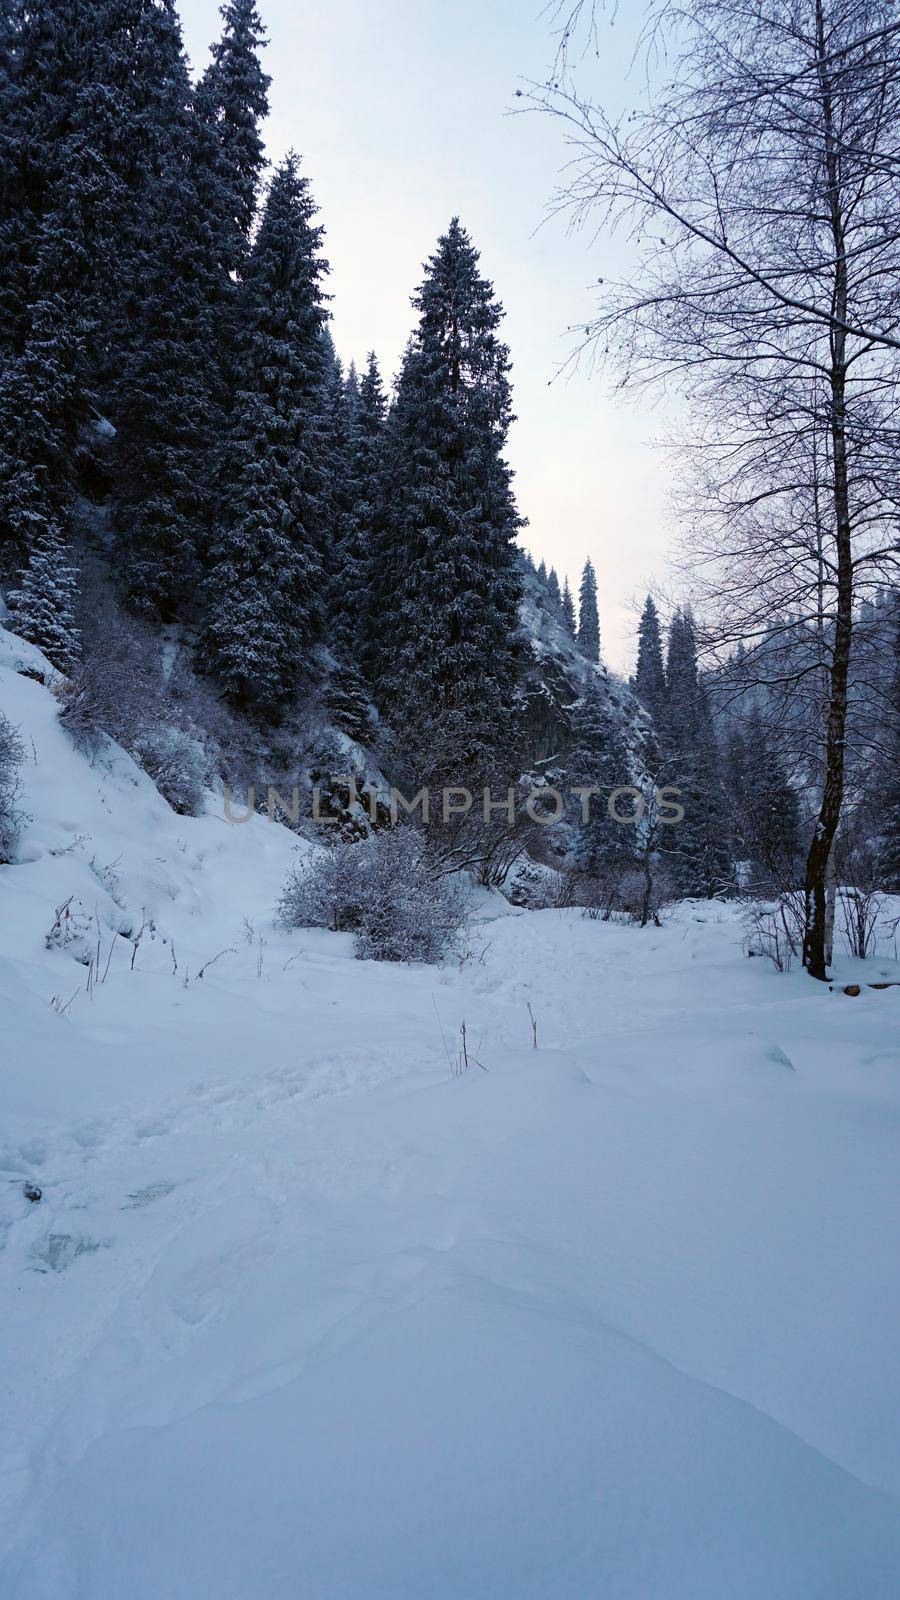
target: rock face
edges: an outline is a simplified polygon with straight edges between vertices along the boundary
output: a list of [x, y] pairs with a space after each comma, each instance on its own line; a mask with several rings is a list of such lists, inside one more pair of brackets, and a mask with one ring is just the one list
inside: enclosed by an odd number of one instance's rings
[[571, 712], [591, 682], [609, 699], [613, 716], [621, 726], [625, 745], [638, 750], [649, 721], [626, 687], [609, 675], [603, 665], [595, 666], [581, 654], [540, 575], [526, 563], [523, 572], [524, 596], [519, 620], [529, 648], [520, 688], [523, 717], [523, 770], [529, 770], [563, 760], [571, 742]]
[[565, 754], [571, 735], [570, 709], [578, 700], [578, 693], [558, 661], [551, 658], [535, 658], [524, 679], [522, 688], [525, 747], [523, 753], [526, 765], [530, 767]]

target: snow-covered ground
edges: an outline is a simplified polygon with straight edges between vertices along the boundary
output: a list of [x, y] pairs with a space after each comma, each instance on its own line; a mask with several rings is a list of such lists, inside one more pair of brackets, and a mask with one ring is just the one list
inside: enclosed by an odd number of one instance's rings
[[[356, 963], [345, 936], [275, 932], [271, 912], [297, 841], [276, 824], [176, 817], [130, 760], [112, 747], [91, 767], [58, 728], [49, 690], [13, 669], [37, 654], [0, 634], [0, 706], [25, 734], [28, 824], [19, 865], [0, 869], [0, 1002], [3, 1008], [0, 1149], [0, 1593], [4, 1600], [651, 1600], [892, 1600], [900, 1591], [899, 988], [847, 996], [744, 958], [735, 910], [686, 905], [658, 932], [604, 925], [564, 912], [523, 913], [485, 896], [466, 962], [437, 970]], [[45, 948], [55, 909], [69, 898], [80, 928], [68, 945]], [[100, 979], [89, 996], [75, 953], [100, 940]], [[476, 1063], [455, 1074], [462, 1022]], [[153, 918], [136, 951], [122, 935]]]

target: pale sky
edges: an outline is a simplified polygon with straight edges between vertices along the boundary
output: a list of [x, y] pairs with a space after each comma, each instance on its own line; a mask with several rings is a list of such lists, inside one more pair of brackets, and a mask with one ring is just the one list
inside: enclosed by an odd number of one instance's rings
[[[457, 213], [481, 253], [481, 265], [507, 310], [503, 334], [511, 348], [516, 416], [508, 447], [520, 510], [530, 520], [522, 542], [577, 585], [588, 554], [597, 570], [603, 655], [615, 670], [633, 669], [635, 621], [629, 602], [664, 572], [668, 534], [663, 466], [650, 442], [660, 425], [652, 410], [635, 411], [595, 376], [551, 380], [572, 346], [565, 329], [590, 315], [597, 277], [614, 275], [618, 248], [612, 241], [568, 234], [564, 220], [544, 218], [567, 155], [558, 122], [542, 115], [509, 115], [523, 80], [546, 78], [554, 48], [549, 14], [541, 15], [541, 0], [257, 0], [271, 39], [263, 60], [273, 79], [265, 143], [273, 163], [293, 146], [303, 160], [326, 232], [335, 344], [344, 363], [375, 349], [387, 381], [395, 375], [415, 316], [408, 300], [440, 233]], [[638, 0], [622, 0], [614, 28], [601, 32], [602, 58], [585, 63], [592, 92], [612, 105], [621, 100], [640, 10]], [[180, 0], [185, 42], [195, 68], [201, 69], [220, 26], [217, 0]]]

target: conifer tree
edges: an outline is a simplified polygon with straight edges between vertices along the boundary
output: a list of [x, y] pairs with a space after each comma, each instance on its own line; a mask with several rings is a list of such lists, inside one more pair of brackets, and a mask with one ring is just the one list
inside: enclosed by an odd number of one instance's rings
[[555, 615], [561, 614], [562, 598], [558, 576], [555, 568], [551, 566], [547, 580], [547, 589], [552, 610]]
[[424, 279], [413, 301], [420, 318], [406, 353], [386, 439], [386, 512], [379, 539], [375, 609], [377, 683], [383, 709], [391, 719], [433, 719], [445, 735], [457, 731], [472, 750], [493, 745], [509, 717], [518, 661], [517, 627], [521, 580], [514, 539], [521, 524], [513, 499], [512, 474], [501, 454], [512, 417], [508, 350], [497, 335], [503, 312], [490, 283], [478, 273], [479, 255], [456, 217], [427, 264]]
[[115, 519], [125, 546], [124, 565], [130, 599], [136, 608], [168, 619], [195, 593], [213, 513], [216, 447], [221, 436], [229, 392], [236, 378], [232, 370], [238, 278], [245, 261], [263, 157], [259, 124], [266, 111], [267, 80], [257, 56], [265, 37], [252, 0], [232, 0], [223, 7], [224, 31], [200, 84], [192, 91], [172, 0], [109, 0], [115, 6], [140, 5], [148, 20], [140, 52], [141, 90], [150, 103], [151, 163], [139, 217], [139, 243], [125, 278], [131, 295], [120, 314], [113, 346], [124, 346], [114, 365], [114, 419], [118, 429]]
[[754, 713], [734, 730], [728, 743], [724, 780], [731, 808], [735, 849], [757, 878], [780, 884], [790, 880], [798, 864], [800, 847], [800, 814], [798, 797], [790, 782], [771, 739], [758, 714]]
[[[159, 151], [167, 145], [176, 95], [190, 92], [172, 0], [82, 0], [78, 6], [30, 6], [16, 0], [3, 10], [0, 44], [7, 69], [0, 77], [0, 299], [4, 361], [0, 411], [0, 455], [27, 479], [37, 479], [47, 515], [63, 534], [73, 484], [76, 433], [92, 411], [109, 412], [107, 388], [118, 362], [124, 328], [143, 302], [137, 284]], [[6, 493], [0, 492], [0, 541], [11, 547], [6, 563], [26, 560], [17, 509], [21, 494], [5, 476]]]
[[584, 822], [580, 798], [577, 822], [577, 841], [573, 864], [582, 871], [595, 875], [610, 867], [623, 866], [634, 860], [634, 827], [616, 821], [609, 813], [608, 802], [610, 794], [618, 787], [629, 783], [628, 758], [619, 728], [595, 685], [590, 683], [572, 714], [572, 743], [565, 762], [570, 787], [597, 788], [601, 792], [588, 800], [588, 820]]
[[32, 537], [27, 565], [21, 575], [19, 588], [10, 595], [13, 629], [21, 636], [39, 647], [53, 664], [63, 672], [71, 672], [78, 658], [79, 636], [75, 621], [77, 579], [70, 552], [57, 526], [51, 521], [41, 518], [39, 530]]
[[182, 143], [183, 161], [172, 158], [160, 183], [167, 198], [148, 256], [143, 284], [143, 305], [139, 332], [123, 364], [120, 407], [117, 412], [117, 479], [114, 514], [123, 543], [128, 594], [135, 610], [170, 620], [195, 590], [212, 515], [215, 479], [213, 448], [222, 434], [225, 396], [217, 340], [225, 288], [202, 209], [204, 186], [188, 152], [193, 143], [187, 121], [176, 133], [174, 144]]
[[[340, 573], [352, 533], [352, 491], [350, 482], [351, 434], [351, 406], [342, 365], [336, 353], [330, 331], [326, 324], [321, 333], [322, 389], [318, 430], [323, 495], [321, 520], [323, 573], [326, 585], [329, 617], [332, 623], [337, 612]], [[333, 625], [329, 629], [329, 643], [336, 644], [335, 629]]]
[[296, 156], [291, 153], [274, 174], [247, 269], [241, 301], [240, 384], [228, 424], [222, 458], [224, 488], [217, 527], [211, 549], [201, 656], [232, 702], [274, 717], [295, 686], [304, 651], [316, 631], [321, 603], [324, 485], [322, 479], [322, 409], [328, 351], [321, 337], [326, 317], [321, 279], [328, 266], [320, 254], [322, 229], [312, 222], [316, 209]]
[[648, 594], [639, 625], [639, 645], [636, 671], [634, 681], [634, 690], [641, 703], [658, 719], [662, 714], [666, 699], [666, 683], [658, 612], [652, 597]]
[[666, 675], [667, 707], [663, 742], [672, 774], [670, 781], [680, 789], [685, 818], [671, 829], [670, 856], [679, 890], [684, 895], [713, 896], [732, 884], [731, 825], [722, 784], [719, 753], [707, 698], [698, 671], [696, 633], [690, 610], [676, 611], [670, 630]]
[[361, 381], [352, 369], [353, 384], [348, 376], [347, 393], [349, 439], [348, 486], [350, 516], [346, 539], [338, 551], [333, 598], [336, 643], [357, 664], [365, 659], [365, 642], [371, 630], [371, 598], [376, 579], [373, 569], [376, 534], [381, 506], [387, 404], [376, 356], [371, 352]]
[[537, 576], [541, 582], [542, 586], [546, 587], [548, 577], [546, 563], [543, 557], [537, 567]]
[[262, 69], [258, 53], [267, 41], [255, 0], [229, 0], [219, 9], [224, 23], [222, 35], [212, 49], [212, 58], [195, 92], [198, 117], [214, 130], [217, 151], [215, 211], [209, 222], [218, 230], [225, 274], [240, 274], [247, 255], [264, 160], [261, 124], [267, 115], [270, 78]]
[[566, 576], [563, 587], [562, 596], [562, 616], [567, 631], [574, 641], [576, 636], [577, 626], [574, 601], [571, 592], [568, 577]]
[[579, 598], [579, 618], [577, 639], [580, 650], [585, 657], [592, 662], [598, 662], [600, 658], [600, 639], [596, 576], [591, 562], [589, 558], [584, 565]]

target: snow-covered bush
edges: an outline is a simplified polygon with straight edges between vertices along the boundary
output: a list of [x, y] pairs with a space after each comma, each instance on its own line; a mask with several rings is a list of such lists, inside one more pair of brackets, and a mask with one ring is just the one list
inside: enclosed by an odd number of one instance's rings
[[336, 931], [358, 928], [360, 924], [362, 887], [362, 846], [340, 842], [323, 852], [306, 855], [290, 873], [279, 903], [277, 919], [284, 927], [323, 927]]
[[18, 806], [21, 790], [18, 773], [25, 754], [23, 743], [17, 731], [0, 710], [0, 863], [9, 862], [17, 839], [22, 818]]
[[380, 832], [359, 844], [339, 843], [329, 850], [306, 857], [290, 874], [279, 907], [279, 919], [284, 926], [316, 926], [355, 931], [357, 955], [362, 959], [437, 962], [457, 948], [466, 923], [467, 905], [465, 892], [456, 880], [440, 876], [428, 855], [423, 836], [411, 827], [401, 826]]
[[755, 899], [750, 901], [744, 915], [746, 933], [745, 946], [748, 956], [761, 956], [767, 958], [779, 972], [788, 972], [802, 953], [804, 918], [804, 898], [802, 889], [785, 889], [776, 899]]
[[204, 789], [212, 777], [207, 756], [199, 741], [178, 727], [164, 725], [143, 732], [133, 741], [132, 754], [173, 809], [181, 815], [199, 816], [204, 806]]
[[117, 614], [110, 614], [106, 632], [85, 650], [85, 659], [56, 691], [61, 706], [60, 723], [71, 735], [77, 747], [87, 753], [93, 753], [106, 734], [131, 752], [141, 731], [161, 720], [164, 714], [165, 698], [157, 645], [142, 623], [127, 628]]
[[428, 858], [422, 835], [407, 826], [379, 833], [359, 848], [364, 853], [362, 917], [356, 940], [358, 957], [365, 959], [435, 963], [458, 948], [465, 927], [467, 911], [466, 894], [457, 879], [437, 875]]
[[[164, 652], [159, 636], [141, 620], [124, 616], [101, 587], [95, 588], [96, 614], [85, 620], [84, 657], [69, 679], [58, 684], [55, 691], [60, 704], [60, 721], [79, 749], [92, 757], [106, 734], [127, 750], [148, 774], [167, 801], [179, 814], [196, 815], [203, 809], [203, 790], [212, 780], [217, 742], [206, 736], [187, 695], [192, 686], [182, 673], [175, 684], [164, 672]], [[207, 709], [200, 690], [195, 698]]]

